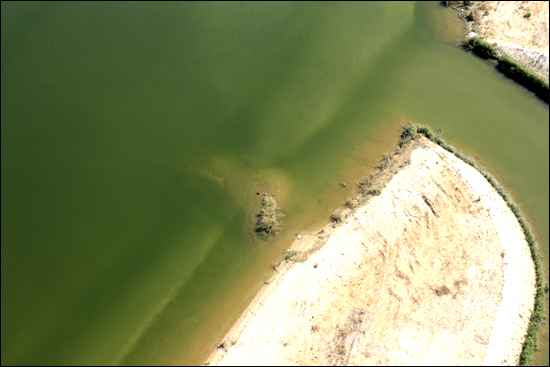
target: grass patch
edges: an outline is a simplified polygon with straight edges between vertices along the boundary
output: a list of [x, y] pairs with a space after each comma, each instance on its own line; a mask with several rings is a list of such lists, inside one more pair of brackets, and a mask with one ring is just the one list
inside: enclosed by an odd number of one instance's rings
[[498, 55], [494, 47], [489, 43], [482, 40], [478, 37], [471, 37], [464, 43], [464, 47], [468, 50], [474, 52], [479, 56], [485, 59], [498, 59]]
[[359, 183], [357, 184], [358, 188], [358, 191], [362, 194], [363, 194], [369, 190], [372, 186], [372, 180], [375, 176], [376, 175], [375, 172], [371, 172], [370, 174]]
[[284, 261], [285, 260], [292, 260], [292, 257], [293, 259], [296, 255], [300, 252], [293, 250], [289, 252], [285, 255]]
[[382, 159], [379, 163], [377, 167], [378, 169], [383, 170], [387, 168], [388, 167], [392, 157], [390, 154], [384, 154]]
[[477, 164], [474, 159], [457, 150], [439, 137], [440, 133], [434, 133], [432, 129], [426, 125], [414, 124], [411, 123], [406, 127], [401, 135], [402, 139], [416, 139], [413, 136], [421, 134], [433, 142], [439, 145], [479, 171], [488, 181], [507, 204], [516, 217], [522, 229], [530, 249], [531, 257], [535, 265], [536, 275], [536, 292], [534, 305], [534, 309], [531, 316], [527, 334], [522, 347], [522, 351], [520, 355], [520, 365], [529, 365], [537, 345], [537, 341], [539, 329], [544, 317], [544, 313], [545, 291], [549, 288], [545, 280], [542, 261], [533, 231], [522, 213], [520, 208], [514, 201], [501, 184], [483, 167]]
[[499, 70], [507, 76], [530, 90], [540, 97], [543, 100], [548, 103], [549, 101], [549, 83], [547, 82], [541, 77], [525, 68], [520, 64], [507, 57], [499, 58]]
[[280, 210], [280, 209], [277, 205], [275, 198], [267, 195], [263, 197], [260, 211], [257, 214], [257, 218], [256, 231], [261, 238], [267, 239], [279, 231], [281, 226], [284, 215]]

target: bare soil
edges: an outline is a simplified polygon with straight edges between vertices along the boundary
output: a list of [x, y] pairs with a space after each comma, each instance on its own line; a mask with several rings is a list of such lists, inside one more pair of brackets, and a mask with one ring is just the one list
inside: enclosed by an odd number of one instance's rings
[[472, 14], [470, 25], [471, 30], [487, 41], [493, 44], [501, 56], [508, 56], [544, 78], [548, 81], [549, 49], [549, 1], [473, 1], [466, 7], [461, 7], [460, 11], [465, 15]]
[[528, 247], [517, 221], [500, 197], [477, 171], [424, 137], [411, 142], [388, 162], [386, 167], [370, 178], [370, 188], [339, 214], [342, 221], [330, 223], [320, 231], [297, 238], [290, 250], [299, 253], [280, 265], [274, 275], [208, 360], [208, 364], [230, 365], [315, 364], [335, 365], [442, 364], [516, 364], [533, 307], [535, 275]]

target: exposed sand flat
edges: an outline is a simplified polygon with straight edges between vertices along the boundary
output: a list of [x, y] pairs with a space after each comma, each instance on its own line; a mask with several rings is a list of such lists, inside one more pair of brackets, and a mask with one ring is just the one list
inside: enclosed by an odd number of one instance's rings
[[476, 1], [471, 3], [469, 9], [474, 12], [476, 30], [484, 39], [491, 40], [503, 41], [508, 43], [517, 44], [536, 50], [543, 51], [548, 53], [549, 41], [549, 5], [548, 1]]
[[292, 247], [301, 252], [296, 262], [285, 262], [226, 337], [223, 348], [216, 350], [208, 360], [209, 364], [230, 365], [318, 364], [342, 365], [391, 364], [517, 364], [533, 305], [535, 289], [535, 274], [528, 247], [518, 223], [504, 202], [478, 171], [422, 137], [397, 156], [386, 170], [397, 172], [381, 192], [356, 210], [344, 213], [344, 222], [334, 227], [331, 223], [321, 232], [305, 236]]

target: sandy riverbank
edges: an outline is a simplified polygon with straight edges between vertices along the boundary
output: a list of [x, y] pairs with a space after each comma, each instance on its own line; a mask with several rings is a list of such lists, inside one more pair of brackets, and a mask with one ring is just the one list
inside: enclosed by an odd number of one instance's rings
[[477, 364], [517, 364], [533, 305], [535, 286], [535, 273], [528, 246], [516, 218], [501, 198], [479, 172], [443, 149], [421, 137], [397, 154], [381, 176], [373, 180], [373, 186], [384, 184], [379, 195], [371, 195], [366, 203], [342, 213], [342, 223], [330, 223], [322, 231], [304, 236], [291, 247], [300, 253], [291, 260], [284, 262], [225, 338], [223, 347], [215, 350], [206, 363], [223, 365], [280, 364]]
[[458, 7], [458, 11], [467, 21], [468, 28], [484, 40], [494, 45], [500, 57], [506, 56], [518, 62], [528, 69], [542, 77], [548, 82], [549, 62], [549, 1], [470, 1], [466, 7], [462, 1], [453, 2], [453, 6]]

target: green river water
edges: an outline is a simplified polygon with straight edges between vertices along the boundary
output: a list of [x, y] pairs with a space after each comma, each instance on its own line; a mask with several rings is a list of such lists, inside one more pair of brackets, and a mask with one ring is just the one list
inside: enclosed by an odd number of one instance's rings
[[[536, 97], [495, 70], [494, 66], [457, 47], [464, 28], [454, 12], [434, 3], [381, 2], [338, 3], [2, 2], [1, 13], [1, 196], [1, 332], [2, 364], [197, 364], [206, 357], [271, 273], [271, 262], [278, 262], [296, 234], [319, 228], [353, 191], [353, 187], [397, 141], [400, 126], [411, 120], [443, 129], [445, 139], [489, 168], [521, 205], [536, 231], [548, 267], [549, 211], [549, 107]], [[284, 230], [273, 239], [264, 242], [253, 235], [254, 214], [263, 191], [277, 195], [286, 214]], [[536, 363], [548, 365], [548, 328], [545, 324]]]

